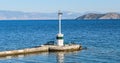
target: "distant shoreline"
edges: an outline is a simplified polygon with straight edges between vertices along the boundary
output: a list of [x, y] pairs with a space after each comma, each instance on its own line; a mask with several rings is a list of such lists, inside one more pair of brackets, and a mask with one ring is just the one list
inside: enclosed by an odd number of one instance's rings
[[[120, 19], [82, 19], [78, 20], [74, 19], [63, 19], [64, 22], [64, 20], [69, 21], [73, 21], [71, 20], [76, 21], [83, 21], [81, 20], [86, 21], [97, 21], [95, 20], [101, 21], [105, 20], [106, 21], [112, 20], [116, 20], [120, 21]], [[47, 19], [45, 20], [0, 20], [1, 21], [50, 21]], [[57, 19], [56, 19], [51, 19], [49, 20], [58, 21]]]

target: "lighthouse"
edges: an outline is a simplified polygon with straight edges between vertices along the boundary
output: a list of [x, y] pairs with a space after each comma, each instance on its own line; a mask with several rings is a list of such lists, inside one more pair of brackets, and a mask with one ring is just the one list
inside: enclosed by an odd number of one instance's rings
[[61, 30], [61, 22], [62, 14], [59, 10], [58, 15], [59, 25], [58, 30], [59, 28], [59, 31], [56, 38], [57, 40], [57, 45], [59, 46], [63, 46], [64, 45], [64, 41], [63, 36], [64, 36], [61, 32], [62, 28]]

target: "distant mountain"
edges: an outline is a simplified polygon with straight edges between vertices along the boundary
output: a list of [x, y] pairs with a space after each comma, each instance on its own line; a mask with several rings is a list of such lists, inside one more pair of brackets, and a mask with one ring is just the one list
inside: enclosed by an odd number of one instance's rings
[[120, 19], [120, 14], [118, 13], [111, 13], [101, 14], [93, 13], [90, 13], [83, 15], [76, 18], [78, 20], [89, 20], [102, 19]]
[[[57, 12], [47, 13], [32, 12], [28, 12], [14, 11], [2, 11], [1, 9], [0, 14], [0, 20], [41, 20], [54, 19], [58, 19], [58, 17]], [[93, 19], [91, 20], [96, 19], [120, 19], [120, 14], [118, 13], [108, 13], [104, 14], [96, 13], [91, 13], [85, 14], [81, 16], [78, 16], [82, 14], [81, 13], [77, 13], [68, 11], [63, 11], [63, 14], [62, 19], [75, 19], [76, 18], [78, 20], [89, 20]]]
[[[40, 20], [44, 19], [42, 20], [51, 19], [57, 19], [58, 17], [57, 12], [49, 13], [45, 13], [31, 12], [27, 12], [13, 11], [0, 11], [0, 20], [26, 20], [37, 19], [35, 20], [40, 19]], [[79, 13], [76, 13], [68, 11], [64, 11], [63, 14], [62, 18], [65, 19], [73, 19], [79, 15]]]

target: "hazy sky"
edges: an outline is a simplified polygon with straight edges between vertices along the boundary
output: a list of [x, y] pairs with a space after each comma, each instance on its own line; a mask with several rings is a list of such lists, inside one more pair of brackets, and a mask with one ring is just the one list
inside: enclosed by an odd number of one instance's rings
[[120, 12], [120, 0], [0, 0], [0, 10], [9, 10], [18, 11], [33, 12], [55, 12], [59, 10], [66, 11], [81, 12], [93, 11], [100, 12]]

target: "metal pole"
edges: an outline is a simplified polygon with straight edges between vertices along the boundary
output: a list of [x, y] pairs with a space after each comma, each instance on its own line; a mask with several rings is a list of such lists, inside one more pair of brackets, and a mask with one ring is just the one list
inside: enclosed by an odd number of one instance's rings
[[59, 22], [59, 32], [61, 35], [61, 24], [62, 12], [61, 14], [60, 9], [58, 14]]

